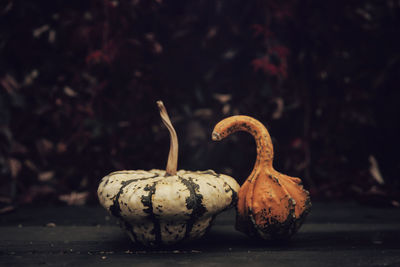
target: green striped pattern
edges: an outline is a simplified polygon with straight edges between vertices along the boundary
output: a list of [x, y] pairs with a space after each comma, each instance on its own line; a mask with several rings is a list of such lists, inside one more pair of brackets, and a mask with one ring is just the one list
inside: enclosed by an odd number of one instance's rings
[[217, 174], [211, 170], [202, 172], [178, 171], [177, 175], [164, 177], [166, 171], [158, 170], [152, 170], [148, 171], [138, 170], [136, 171], [122, 171], [114, 172], [103, 178], [99, 186], [98, 195], [100, 203], [113, 215], [121, 219], [121, 225], [133, 241], [149, 246], [154, 246], [174, 244], [181, 241], [199, 238], [205, 234], [216, 214], [236, 204], [239, 185], [232, 177]]

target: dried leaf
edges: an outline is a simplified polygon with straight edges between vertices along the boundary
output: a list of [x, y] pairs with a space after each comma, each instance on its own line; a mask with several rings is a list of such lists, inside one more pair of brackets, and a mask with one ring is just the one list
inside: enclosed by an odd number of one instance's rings
[[226, 104], [223, 106], [222, 113], [225, 115], [229, 114], [229, 113], [231, 109], [231, 105], [230, 104]]
[[72, 97], [76, 97], [77, 95], [77, 94], [73, 89], [68, 86], [65, 86], [64, 89], [64, 93], [68, 96]]
[[48, 39], [49, 43], [54, 43], [55, 41], [56, 36], [56, 32], [54, 30], [50, 30]]
[[75, 193], [77, 192], [71, 192], [71, 194], [67, 194], [61, 195], [59, 196], [59, 200], [60, 200], [67, 203], [69, 205], [84, 205], [89, 195], [89, 192], [85, 191], [87, 192]]
[[57, 152], [61, 154], [62, 153], [63, 153], [67, 151], [67, 145], [65, 143], [61, 142], [60, 141], [57, 145], [56, 150], [57, 148]]
[[22, 166], [21, 165], [20, 161], [14, 158], [9, 158], [8, 163], [11, 174], [11, 175], [13, 178], [17, 177], [19, 172], [20, 172]]
[[369, 161], [371, 165], [369, 170], [371, 175], [378, 184], [383, 184], [385, 183], [380, 171], [376, 158], [372, 155], [369, 156]]
[[6, 76], [0, 80], [0, 84], [6, 89], [7, 93], [11, 94], [16, 90], [14, 89], [18, 89], [20, 86], [13, 76], [12, 76], [8, 74]]
[[33, 31], [33, 35], [35, 38], [39, 38], [42, 34], [50, 29], [50, 26], [46, 24], [47, 25], [40, 26], [42, 27], [37, 28]]
[[284, 108], [284, 102], [282, 98], [278, 97], [279, 98], [274, 99], [274, 103], [275, 102], [277, 106], [276, 109], [272, 115], [272, 119], [277, 119], [281, 118]]
[[163, 48], [162, 46], [159, 42], [155, 42], [154, 44], [153, 51], [157, 54], [161, 54], [163, 52]]
[[24, 163], [24, 165], [28, 167], [29, 169], [35, 172], [39, 171], [38, 170], [38, 169], [34, 163], [30, 160], [25, 160]]
[[37, 69], [33, 69], [35, 70], [32, 70], [32, 72], [25, 76], [23, 85], [26, 86], [28, 86], [32, 84], [34, 80], [38, 77], [39, 73]]
[[2, 214], [10, 212], [14, 210], [16, 208], [13, 206], [6, 206], [0, 209], [0, 214]]
[[52, 222], [50, 222], [46, 224], [46, 227], [52, 228], [56, 227], [56, 224]]
[[54, 146], [52, 142], [48, 140], [43, 138], [43, 139], [38, 140], [36, 143], [37, 148], [40, 154], [43, 155], [47, 154], [52, 150]]
[[154, 41], [155, 40], [155, 36], [154, 33], [150, 32], [145, 34], [145, 38], [149, 41]]
[[236, 56], [237, 52], [236, 50], [231, 49], [227, 50], [223, 55], [223, 58], [227, 59], [229, 59], [227, 60], [232, 59]]
[[395, 200], [394, 200], [390, 203], [395, 207], [400, 207], [400, 202], [399, 202]]
[[217, 94], [217, 93], [212, 96], [221, 103], [224, 104], [231, 100], [232, 99], [232, 95], [230, 94]]
[[38, 180], [44, 182], [51, 180], [54, 176], [54, 171], [45, 171], [47, 172], [42, 172], [38, 174]]

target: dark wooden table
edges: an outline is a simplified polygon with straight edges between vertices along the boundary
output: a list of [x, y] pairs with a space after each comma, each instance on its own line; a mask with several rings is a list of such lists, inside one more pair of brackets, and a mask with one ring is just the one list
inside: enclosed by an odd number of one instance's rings
[[392, 208], [373, 208], [350, 203], [315, 203], [311, 213], [298, 234], [288, 244], [277, 244], [253, 240], [234, 230], [234, 210], [220, 214], [209, 234], [202, 239], [188, 244], [173, 247], [148, 250], [133, 245], [125, 234], [120, 230], [115, 221], [100, 207], [22, 207], [11, 213], [0, 216], [0, 266], [34, 266], [38, 265], [61, 266], [90, 266], [95, 265], [124, 266], [140, 266], [191, 265], [218, 266], [222, 265], [277, 266], [400, 266], [400, 209]]

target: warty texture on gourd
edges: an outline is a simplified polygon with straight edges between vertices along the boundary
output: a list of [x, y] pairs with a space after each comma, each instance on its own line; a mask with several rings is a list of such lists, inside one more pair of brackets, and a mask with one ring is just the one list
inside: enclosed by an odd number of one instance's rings
[[258, 237], [264, 239], [287, 239], [297, 232], [311, 208], [311, 203], [308, 191], [304, 189], [299, 178], [288, 176], [277, 171], [273, 167], [273, 146], [269, 133], [263, 124], [254, 118], [247, 116], [233, 116], [220, 121], [215, 127], [212, 134], [212, 140], [219, 141], [237, 131], [245, 131], [251, 133], [255, 139], [257, 148], [257, 157], [253, 170], [241, 187], [238, 196], [236, 229], [249, 235]]

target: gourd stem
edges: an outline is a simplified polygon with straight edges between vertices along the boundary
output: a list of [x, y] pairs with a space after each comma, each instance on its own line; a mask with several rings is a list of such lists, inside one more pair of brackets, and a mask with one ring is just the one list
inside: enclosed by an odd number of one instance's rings
[[177, 173], [178, 151], [178, 140], [176, 132], [173, 126], [169, 117], [166, 109], [162, 101], [157, 101], [157, 103], [160, 113], [161, 118], [164, 124], [167, 128], [170, 134], [170, 147], [167, 164], [166, 169], [166, 176], [169, 176], [174, 175]]
[[235, 132], [240, 131], [245, 131], [253, 135], [255, 139], [257, 147], [257, 155], [256, 162], [254, 167], [253, 172], [259, 167], [263, 165], [267, 165], [272, 168], [273, 156], [273, 147], [271, 139], [268, 131], [262, 123], [255, 119], [248, 116], [237, 115], [229, 117], [221, 121], [216, 125], [212, 134], [212, 139], [216, 141], [220, 140], [226, 137]]

